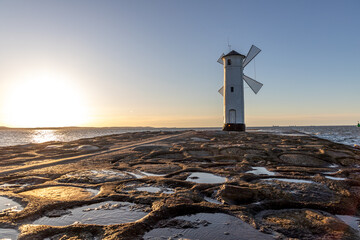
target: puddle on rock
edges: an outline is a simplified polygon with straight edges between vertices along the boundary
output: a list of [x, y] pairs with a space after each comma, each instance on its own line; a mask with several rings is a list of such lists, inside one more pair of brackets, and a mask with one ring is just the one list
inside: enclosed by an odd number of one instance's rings
[[137, 187], [136, 190], [139, 191], [144, 191], [152, 193], [159, 193], [172, 194], [174, 193], [173, 189], [167, 188], [158, 187], [150, 186], [145, 186], [143, 187]]
[[20, 204], [14, 201], [7, 197], [1, 196], [0, 197], [0, 213], [8, 212], [13, 211], [21, 211], [23, 208]]
[[[79, 207], [72, 209], [68, 209], [63, 216], [55, 217], [43, 217], [33, 222], [33, 224], [42, 225], [62, 226], [74, 224], [74, 223], [91, 224], [105, 225], [118, 224], [132, 222], [138, 220], [147, 215], [147, 207], [143, 205], [138, 205], [133, 203], [127, 202], [105, 201], [107, 202], [103, 202]], [[58, 211], [64, 211], [63, 209]]]
[[275, 173], [267, 170], [265, 167], [252, 167], [253, 170], [248, 171], [245, 173], [251, 173], [257, 175], [267, 175], [271, 176], [275, 175]]
[[145, 172], [140, 171], [136, 172], [125, 172], [130, 175], [131, 175], [136, 178], [138, 179], [146, 177], [161, 177], [166, 175], [164, 174], [156, 174]]
[[100, 149], [99, 147], [91, 145], [83, 145], [76, 147], [75, 150], [80, 151], [94, 151]]
[[147, 184], [140, 185], [135, 183], [130, 183], [132, 184], [127, 184], [123, 190], [124, 191], [128, 192], [136, 190], [135, 191], [154, 193], [159, 193], [172, 194], [175, 192], [174, 189], [161, 186], [154, 186]]
[[212, 184], [219, 183], [223, 183], [227, 181], [227, 178], [215, 175], [210, 173], [200, 172], [194, 172], [190, 174], [186, 180], [187, 181], [198, 183], [207, 183]]
[[332, 180], [346, 180], [346, 178], [336, 177], [328, 176], [326, 176], [324, 177]]
[[139, 187], [135, 189], [138, 191], [144, 191], [152, 193], [156, 193], [161, 192], [161, 188], [157, 187], [152, 187], [148, 186], [150, 187]]
[[18, 238], [19, 232], [17, 230], [8, 228], [0, 228], [0, 240], [16, 240]]
[[54, 200], [63, 201], [77, 201], [89, 199], [95, 196], [99, 191], [94, 189], [78, 188], [80, 187], [57, 186], [59, 187], [52, 187], [42, 188], [26, 191], [19, 194], [24, 195], [28, 195], [43, 198]]
[[98, 189], [87, 188], [85, 189], [93, 194], [93, 197], [99, 194], [100, 190]]
[[359, 228], [360, 221], [360, 217], [356, 216], [346, 215], [336, 215], [336, 217], [337, 217], [351, 227], [356, 231], [359, 233], [360, 233], [360, 226]]
[[223, 204], [223, 203], [215, 199], [208, 197], [204, 197], [204, 200], [211, 203], [218, 204]]
[[161, 224], [161, 228], [156, 228], [146, 233], [143, 237], [145, 240], [166, 239], [214, 239], [231, 240], [238, 239], [236, 240], [261, 239], [265, 240], [274, 238], [271, 235], [265, 234], [258, 231], [250, 225], [235, 217], [227, 214], [219, 213], [199, 213], [193, 215], [181, 216], [168, 220]]
[[294, 183], [304, 183], [313, 184], [316, 182], [308, 180], [295, 179], [279, 178], [269, 178], [267, 179], [262, 179], [262, 181], [277, 181], [275, 180], [280, 181]]
[[323, 172], [323, 174], [334, 174], [338, 173], [342, 171], [343, 170], [339, 169], [337, 170], [336, 170], [328, 172]]
[[5, 183], [3, 184], [1, 184], [0, 187], [1, 189], [14, 188], [24, 188], [30, 185], [31, 184], [24, 184], [20, 185], [22, 184]]

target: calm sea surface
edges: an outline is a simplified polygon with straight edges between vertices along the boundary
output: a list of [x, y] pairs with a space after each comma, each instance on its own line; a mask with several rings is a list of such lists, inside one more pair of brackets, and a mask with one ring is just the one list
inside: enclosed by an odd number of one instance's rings
[[[130, 129], [122, 128], [69, 128], [65, 129], [10, 129], [0, 130], [0, 147], [5, 146], [22, 145], [32, 143], [41, 143], [51, 141], [59, 141], [64, 142], [71, 141], [84, 138], [90, 138], [100, 136], [110, 135], [115, 134], [120, 134], [128, 132], [151, 131], [173, 131], [190, 130], [187, 128], [128, 128]], [[220, 130], [220, 128], [194, 128], [194, 130]]]
[[305, 126], [303, 127], [279, 127], [259, 128], [260, 130], [265, 131], [273, 132], [275, 133], [282, 134], [292, 130], [308, 134], [332, 141], [337, 143], [341, 143], [346, 145], [355, 146], [355, 145], [360, 146], [360, 128], [356, 126]]
[[[147, 129], [141, 128], [136, 129], [132, 128], [131, 129], [121, 128], [75, 128], [73, 129], [37, 130], [33, 129], [27, 130], [14, 130], [12, 129], [0, 130], [0, 146], [5, 146], [20, 145], [32, 143], [40, 143], [50, 141], [70, 141], [85, 138], [130, 132], [147, 131], [168, 131], [189, 130], [184, 128], [151, 128]], [[304, 127], [272, 127], [250, 128], [248, 129], [256, 129], [260, 131], [271, 132], [277, 134], [285, 134], [293, 130], [316, 136], [322, 138], [335, 142], [352, 146], [356, 145], [360, 145], [360, 128], [353, 126], [308, 126]], [[191, 128], [194, 130], [220, 130], [220, 128]]]

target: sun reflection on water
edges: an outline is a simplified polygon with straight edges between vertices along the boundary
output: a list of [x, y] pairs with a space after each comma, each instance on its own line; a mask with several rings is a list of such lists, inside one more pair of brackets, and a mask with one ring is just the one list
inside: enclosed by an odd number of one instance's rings
[[57, 135], [56, 132], [58, 130], [35, 130], [32, 137], [33, 141], [33, 142], [37, 143], [41, 143], [51, 141], [57, 141], [59, 140]]

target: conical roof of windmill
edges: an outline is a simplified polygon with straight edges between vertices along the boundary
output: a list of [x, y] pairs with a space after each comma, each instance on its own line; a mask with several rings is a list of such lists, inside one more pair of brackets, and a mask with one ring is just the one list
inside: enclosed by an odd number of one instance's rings
[[222, 57], [225, 57], [235, 55], [239, 55], [243, 57], [247, 57], [243, 55], [234, 50], [231, 51], [227, 54]]

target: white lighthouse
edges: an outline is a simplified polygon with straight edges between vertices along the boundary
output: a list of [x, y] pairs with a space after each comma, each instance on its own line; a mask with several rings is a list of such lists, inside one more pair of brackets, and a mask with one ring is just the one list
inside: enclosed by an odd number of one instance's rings
[[243, 74], [243, 69], [261, 50], [253, 45], [249, 51], [249, 53], [245, 56], [233, 50], [226, 54], [222, 54], [218, 61], [221, 64], [223, 64], [224, 70], [224, 86], [218, 92], [223, 96], [224, 106], [224, 122], [223, 131], [245, 131], [244, 110], [244, 88], [243, 79], [255, 93], [255, 95], [259, 91], [263, 84], [258, 82]]

